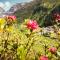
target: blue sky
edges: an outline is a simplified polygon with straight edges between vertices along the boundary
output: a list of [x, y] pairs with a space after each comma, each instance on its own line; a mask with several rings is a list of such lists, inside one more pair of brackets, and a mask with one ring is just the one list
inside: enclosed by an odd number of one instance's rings
[[9, 10], [11, 6], [17, 3], [22, 3], [31, 1], [33, 0], [0, 0], [0, 7], [2, 7], [5, 11]]

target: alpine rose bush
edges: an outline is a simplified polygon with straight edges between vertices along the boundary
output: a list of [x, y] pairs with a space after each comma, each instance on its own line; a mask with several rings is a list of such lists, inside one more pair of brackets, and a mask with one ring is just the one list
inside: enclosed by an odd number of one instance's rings
[[50, 49], [49, 47], [49, 51], [54, 54], [55, 52], [56, 54], [57, 48], [53, 47], [52, 47]]
[[54, 15], [54, 19], [59, 22], [60, 22], [60, 14], [59, 13], [55, 13]]
[[16, 20], [16, 16], [12, 15], [13, 16], [7, 16], [7, 20], [11, 21], [15, 21]]
[[49, 60], [48, 57], [44, 56], [40, 56], [40, 59], [38, 60]]
[[30, 19], [27, 23], [27, 28], [33, 30], [38, 28], [38, 24], [37, 21], [31, 20]]

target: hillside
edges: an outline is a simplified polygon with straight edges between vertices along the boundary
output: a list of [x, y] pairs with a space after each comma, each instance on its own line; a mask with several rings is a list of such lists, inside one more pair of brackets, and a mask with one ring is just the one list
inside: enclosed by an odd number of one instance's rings
[[[59, 2], [60, 2], [60, 0], [54, 0], [52, 1], [52, 0], [49, 1], [49, 0], [34, 0], [28, 3], [24, 3], [24, 4], [19, 3], [15, 5], [10, 9], [9, 9], [14, 11], [14, 13], [16, 15], [19, 21], [22, 22], [24, 21], [24, 19], [26, 19], [26, 18], [31, 18], [31, 19], [37, 20], [39, 22], [40, 26], [52, 25], [52, 21], [51, 21], [52, 19], [50, 15], [53, 10], [55, 10], [60, 4]], [[46, 17], [49, 17], [46, 19]], [[54, 2], [54, 3], [53, 2]], [[59, 9], [58, 10], [59, 10]], [[15, 11], [14, 10], [15, 10]], [[46, 21], [45, 20], [46, 20]], [[49, 20], [49, 21], [48, 21]], [[45, 22], [44, 22], [45, 21]]]
[[0, 7], [0, 17], [2, 17], [2, 16], [5, 11], [4, 9]]
[[0, 8], [0, 12], [5, 12], [5, 11], [1, 6]]

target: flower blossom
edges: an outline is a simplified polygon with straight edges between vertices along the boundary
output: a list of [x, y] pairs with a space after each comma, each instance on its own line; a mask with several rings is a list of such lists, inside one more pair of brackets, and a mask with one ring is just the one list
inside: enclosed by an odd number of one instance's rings
[[27, 22], [27, 28], [33, 30], [38, 28], [38, 23], [36, 21], [30, 20]]
[[40, 56], [40, 59], [38, 60], [48, 60], [48, 57], [46, 56]]

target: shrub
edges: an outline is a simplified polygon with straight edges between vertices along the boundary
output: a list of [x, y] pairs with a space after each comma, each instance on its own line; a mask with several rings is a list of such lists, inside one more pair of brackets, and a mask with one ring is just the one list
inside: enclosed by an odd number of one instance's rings
[[[16, 20], [13, 21], [15, 22], [11, 21], [10, 17], [9, 19], [9, 23], [7, 20], [8, 20], [6, 17], [2, 19], [5, 19], [2, 21], [6, 21], [2, 24], [1, 23], [1, 27], [3, 24], [4, 27], [2, 28], [4, 29], [0, 28], [0, 31], [2, 29], [2, 31], [0, 33], [0, 56], [1, 60], [5, 60], [3, 59], [7, 60], [11, 59], [9, 60], [40, 60], [38, 59], [42, 60], [46, 59], [44, 60], [55, 60], [53, 59], [58, 60], [60, 59], [60, 38], [57, 37], [55, 40], [55, 38], [47, 37], [44, 35], [39, 33], [43, 33], [41, 31], [44, 29], [40, 27], [32, 29], [28, 28], [30, 29], [27, 28], [27, 23], [29, 19], [28, 20], [24, 20], [26, 21], [24, 22], [20, 25], [19, 24], [19, 28], [18, 28]], [[35, 24], [35, 28], [37, 24], [38, 27], [38, 23], [37, 22], [32, 20], [33, 21], [29, 20]], [[29, 23], [30, 24], [29, 28], [31, 26], [32, 28], [33, 25]], [[50, 53], [52, 52], [56, 52], [54, 54]], [[60, 35], [57, 34], [57, 36], [60, 36]], [[55, 48], [52, 48], [53, 47]]]

